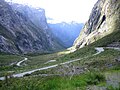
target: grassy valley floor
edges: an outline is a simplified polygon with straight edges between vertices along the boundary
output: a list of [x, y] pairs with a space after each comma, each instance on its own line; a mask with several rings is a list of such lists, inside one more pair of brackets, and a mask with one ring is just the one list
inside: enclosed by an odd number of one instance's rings
[[[38, 68], [47, 66], [61, 63], [67, 61], [82, 58], [78, 61], [67, 64], [62, 65], [58, 65], [57, 67], [45, 70], [33, 72], [32, 74], [28, 74], [21, 78], [9, 78], [11, 79], [6, 78], [4, 81], [0, 81], [0, 90], [120, 90], [120, 51], [112, 49], [104, 48], [105, 51], [97, 55], [92, 55], [96, 53], [95, 47], [106, 47], [110, 44], [114, 42], [120, 42], [120, 31], [117, 31], [105, 37], [90, 45], [78, 50], [75, 52], [68, 54], [62, 54], [62, 55], [58, 53], [33, 56], [35, 55], [30, 56], [26, 55], [25, 56], [11, 55], [0, 55], [0, 65], [1, 63], [0, 70], [0, 76], [6, 76], [11, 74], [10, 70], [14, 72], [11, 73], [18, 73]], [[28, 57], [28, 60], [22, 63], [20, 67], [16, 66], [16, 63], [24, 59], [24, 57]], [[51, 60], [57, 60], [49, 63], [45, 63]], [[11, 66], [11, 63], [15, 63], [13, 64]], [[83, 58], [85, 57], [87, 57], [88, 58]]]

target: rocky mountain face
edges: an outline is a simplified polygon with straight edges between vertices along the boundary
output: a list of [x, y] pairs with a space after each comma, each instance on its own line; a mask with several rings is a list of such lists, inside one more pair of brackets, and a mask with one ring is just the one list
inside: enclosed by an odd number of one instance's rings
[[81, 48], [84, 47], [84, 46], [94, 42], [98, 40], [99, 39], [103, 38], [103, 37], [108, 35], [118, 30], [120, 30], [120, 0], [98, 0], [98, 1], [95, 5], [90, 15], [89, 19], [86, 23], [78, 38], [75, 41], [73, 47], [77, 48]]
[[[42, 52], [46, 52], [48, 51], [55, 50], [57, 48], [54, 42], [50, 36], [47, 32], [48, 28], [47, 27], [46, 19], [44, 14], [44, 10], [43, 9], [39, 9], [40, 13], [39, 15], [42, 15], [39, 18], [41, 19], [39, 20], [41, 24], [40, 25], [36, 25], [30, 18], [29, 13], [28, 16], [23, 13], [18, 11], [14, 9], [3, 0], [1, 0], [0, 3], [0, 52], [15, 53], [15, 54], [18, 53]], [[37, 14], [33, 14], [35, 15]], [[34, 17], [36, 16], [32, 16]]]
[[60, 22], [62, 23], [50, 24], [51, 23], [48, 24], [51, 30], [55, 37], [59, 39], [62, 43], [64, 47], [68, 47], [67, 48], [72, 46], [74, 42], [74, 40], [78, 37], [81, 30], [84, 24], [75, 22], [65, 23], [67, 22]]
[[11, 3], [11, 1], [9, 4], [15, 12], [19, 12], [23, 15], [31, 20], [37, 27], [41, 27], [44, 31], [48, 32], [49, 27], [48, 29], [48, 23], [47, 25], [45, 14], [45, 10], [41, 8], [35, 8], [25, 5], [15, 3]]

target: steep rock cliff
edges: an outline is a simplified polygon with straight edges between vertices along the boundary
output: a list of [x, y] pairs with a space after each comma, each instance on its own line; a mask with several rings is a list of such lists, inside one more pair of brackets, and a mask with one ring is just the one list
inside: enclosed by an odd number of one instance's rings
[[84, 46], [94, 42], [114, 32], [118, 30], [120, 30], [120, 0], [98, 0], [98, 1], [94, 6], [89, 18], [89, 19], [86, 23], [78, 38], [75, 41], [73, 47], [76, 48], [80, 48], [84, 47]]
[[[49, 35], [45, 32], [43, 27], [37, 27], [37, 25], [33, 24], [33, 23], [30, 19], [20, 12], [16, 11], [13, 10], [10, 5], [3, 0], [1, 0], [0, 3], [0, 52], [15, 53], [22, 53], [39, 52], [45, 52], [53, 50], [55, 47], [54, 43], [51, 42], [53, 42], [51, 38], [49, 38]], [[43, 23], [42, 21], [41, 23]]]
[[46, 23], [45, 10], [41, 8], [34, 8], [27, 5], [24, 5], [15, 3], [9, 2], [9, 4], [15, 12], [19, 12], [23, 15], [31, 20], [37, 27], [41, 27], [45, 32], [46, 29], [46, 32], [48, 28], [49, 30], [48, 26], [47, 21]]
[[46, 18], [45, 14], [45, 10], [41, 8], [40, 7], [36, 8], [26, 5], [19, 4], [15, 3], [9, 2], [9, 4], [12, 8], [14, 11], [15, 12], [17, 13], [18, 11], [20, 13], [27, 18], [35, 25], [39, 28], [43, 29], [42, 30], [46, 35], [48, 41], [50, 42], [52, 50], [55, 51], [57, 51], [63, 49], [63, 45], [61, 44], [62, 42], [60, 40], [56, 39], [55, 35], [53, 34], [51, 29], [49, 28]]

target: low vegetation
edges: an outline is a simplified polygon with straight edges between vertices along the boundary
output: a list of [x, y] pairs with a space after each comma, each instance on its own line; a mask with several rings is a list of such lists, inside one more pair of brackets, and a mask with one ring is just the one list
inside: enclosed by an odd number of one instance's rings
[[101, 47], [105, 47], [109, 44], [113, 43], [114, 42], [120, 42], [120, 30], [118, 30], [112, 33], [97, 41], [91, 44], [90, 46], [94, 47], [98, 47], [96, 46]]
[[[5, 81], [1, 81], [0, 84], [0, 89], [3, 90], [22, 90], [20, 89], [24, 90], [22, 89], [27, 90], [76, 90], [77, 88], [81, 90], [85, 90], [86, 86], [89, 85], [95, 85], [93, 84], [98, 85], [100, 83], [105, 81], [105, 79], [104, 75], [98, 72], [92, 72], [88, 73], [82, 74], [79, 76], [74, 76], [70, 81], [69, 77], [64, 76], [64, 77], [57, 76], [51, 77], [44, 77], [46, 78], [38, 77], [28, 77], [16, 79], [15, 78], [11, 79], [10, 78], [8, 83], [7, 85]], [[5, 84], [2, 84], [3, 83]]]
[[[71, 66], [67, 65], [69, 66], [69, 70], [64, 67], [66, 66], [59, 65], [58, 67], [51, 69], [41, 71], [37, 71], [33, 73], [30, 75], [26, 75], [25, 77], [21, 78], [11, 78], [6, 81], [0, 81], [0, 90], [25, 90], [85, 90], [93, 85], [100, 88], [103, 87], [107, 89], [108, 90], [119, 90], [120, 87], [117, 84], [117, 87], [113, 87], [112, 85], [106, 85], [108, 84], [107, 82], [106, 73], [109, 72], [114, 73], [110, 76], [117, 77], [114, 75], [116, 71], [117, 72], [120, 73], [120, 62], [118, 62], [117, 63], [116, 58], [119, 58], [120, 54], [120, 51], [109, 49], [103, 48], [106, 50], [100, 54], [95, 56], [90, 56], [92, 55], [96, 53], [97, 52], [93, 49], [96, 47], [105, 47], [113, 42], [119, 42], [120, 40], [120, 35], [119, 31], [117, 31], [112, 34], [108, 35], [108, 36], [101, 39], [96, 42], [77, 51], [76, 52], [64, 55], [60, 55], [56, 53], [52, 54], [41, 55], [23, 56], [29, 58], [28, 61], [24, 62], [28, 65], [23, 65], [20, 67], [13, 66], [9, 66], [9, 64], [16, 61], [17, 59], [17, 62], [24, 58], [22, 56], [10, 55], [12, 56], [6, 55], [1, 55], [0, 58], [1, 68], [0, 66], [1, 71], [10, 71], [12, 70], [16, 72], [21, 72], [33, 69], [38, 68], [49, 65], [53, 65], [57, 63], [64, 62], [70, 60], [81, 58], [82, 58], [80, 61], [75, 62], [71, 63]], [[67, 72], [67, 71], [71, 71], [72, 73], [73, 67], [79, 67], [83, 68], [83, 72], [78, 74], [68, 75], [70, 74], [65, 74], [61, 71], [58, 70], [60, 69]], [[43, 64], [46, 62], [50, 60], [54, 60], [54, 59], [58, 61], [48, 64]], [[40, 76], [43, 74], [47, 74], [49, 76]], [[115, 82], [119, 82], [119, 78], [118, 77], [118, 81]], [[84, 57], [89, 57], [87, 58], [83, 58]], [[5, 66], [5, 69], [2, 67]], [[3, 75], [2, 73], [1, 76]]]

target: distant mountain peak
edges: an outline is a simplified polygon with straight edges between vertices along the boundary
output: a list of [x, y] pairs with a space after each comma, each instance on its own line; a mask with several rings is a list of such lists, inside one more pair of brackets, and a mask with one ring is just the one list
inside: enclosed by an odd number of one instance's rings
[[61, 22], [61, 23], [52, 24], [50, 23], [48, 24], [52, 31], [52, 32], [56, 37], [57, 38], [62, 41], [62, 44], [66, 47], [71, 47], [72, 46], [74, 41], [78, 36], [82, 28], [83, 24], [81, 23], [75, 23], [71, 22], [69, 23], [65, 22]]

